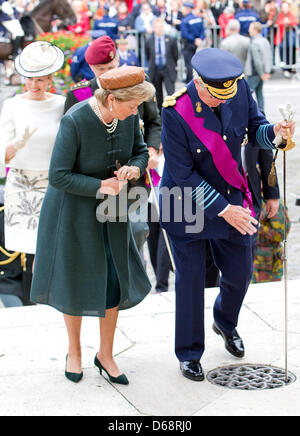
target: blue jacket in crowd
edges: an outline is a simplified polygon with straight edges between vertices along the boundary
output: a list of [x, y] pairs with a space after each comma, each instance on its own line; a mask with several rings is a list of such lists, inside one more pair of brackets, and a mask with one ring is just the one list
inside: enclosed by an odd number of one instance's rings
[[72, 79], [76, 82], [82, 81], [84, 79], [90, 80], [95, 77], [95, 76], [85, 59], [85, 54], [88, 47], [91, 43], [77, 49], [74, 53], [72, 58], [71, 69], [71, 73]]
[[115, 18], [112, 18], [107, 15], [104, 15], [102, 19], [95, 20], [94, 23], [93, 30], [102, 30], [106, 32], [106, 34], [114, 40], [117, 38], [118, 34], [118, 30], [119, 20]]
[[252, 22], [260, 21], [258, 13], [252, 9], [244, 9], [242, 10], [241, 10], [235, 14], [235, 18], [240, 22], [240, 34], [244, 36], [249, 36], [249, 27]]
[[205, 32], [203, 23], [203, 19], [200, 17], [198, 17], [192, 13], [191, 13], [187, 15], [182, 19], [182, 20], [180, 28], [181, 30], [181, 37], [189, 42], [194, 44], [195, 39], [198, 38], [205, 39]]

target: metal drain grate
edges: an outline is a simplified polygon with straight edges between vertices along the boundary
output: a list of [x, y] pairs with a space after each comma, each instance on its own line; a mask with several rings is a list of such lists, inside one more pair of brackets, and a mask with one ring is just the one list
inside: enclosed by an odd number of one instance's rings
[[233, 389], [248, 390], [261, 390], [279, 388], [293, 383], [296, 379], [295, 375], [289, 372], [288, 375], [288, 380], [286, 380], [286, 374], [284, 369], [270, 366], [255, 364], [247, 364], [243, 365], [232, 365], [215, 369], [211, 371], [207, 374], [207, 380], [213, 384]]

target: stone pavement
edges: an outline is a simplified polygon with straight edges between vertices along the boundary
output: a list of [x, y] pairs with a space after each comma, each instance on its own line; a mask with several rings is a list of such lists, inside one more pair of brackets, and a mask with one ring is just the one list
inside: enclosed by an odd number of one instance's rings
[[[298, 378], [293, 384], [271, 390], [242, 391], [216, 386], [206, 380], [200, 383], [190, 381], [182, 376], [173, 351], [174, 333], [174, 291], [158, 295], [151, 294], [137, 307], [120, 313], [116, 335], [115, 348], [116, 360], [131, 382], [128, 386], [114, 385], [100, 375], [93, 363], [99, 340], [97, 319], [85, 317], [82, 333], [84, 379], [76, 386], [65, 378], [64, 370], [67, 347], [67, 338], [61, 314], [46, 306], [5, 309], [0, 310], [0, 416], [51, 416], [55, 415], [74, 416], [159, 416], [300, 416], [300, 280], [288, 282], [289, 305], [288, 368]], [[220, 366], [241, 363], [263, 364], [284, 368], [285, 363], [284, 328], [284, 283], [276, 283], [251, 285], [240, 317], [239, 332], [245, 341], [246, 357], [240, 361], [225, 351], [222, 339], [212, 332], [212, 306], [217, 293], [215, 288], [206, 291], [206, 351], [202, 360], [205, 373]]]

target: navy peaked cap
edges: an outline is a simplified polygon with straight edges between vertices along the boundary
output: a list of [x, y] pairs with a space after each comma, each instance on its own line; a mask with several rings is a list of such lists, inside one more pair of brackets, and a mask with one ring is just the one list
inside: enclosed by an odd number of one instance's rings
[[216, 48], [208, 48], [199, 51], [194, 55], [191, 61], [192, 67], [194, 68], [204, 81], [209, 80], [207, 81], [222, 82], [237, 78], [242, 75], [243, 71], [243, 65], [237, 57], [230, 53], [224, 50]]
[[226, 99], [232, 98], [235, 94], [237, 89], [236, 81], [243, 76], [243, 65], [237, 57], [230, 53], [224, 50], [215, 48], [208, 48], [198, 51], [193, 57], [191, 62], [192, 66], [199, 76], [201, 80], [206, 86], [209, 91], [215, 98]]

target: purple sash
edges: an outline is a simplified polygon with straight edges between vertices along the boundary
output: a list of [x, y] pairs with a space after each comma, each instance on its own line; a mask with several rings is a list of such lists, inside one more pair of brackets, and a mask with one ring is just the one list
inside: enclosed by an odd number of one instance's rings
[[83, 101], [92, 97], [93, 95], [92, 90], [91, 88], [87, 86], [88, 87], [81, 88], [74, 90], [73, 89], [73, 93], [76, 97], [79, 102]]
[[[150, 174], [151, 178], [152, 178], [153, 186], [156, 187], [158, 186], [161, 178], [155, 169], [151, 169], [149, 170]], [[151, 188], [150, 181], [146, 172], [145, 171], [144, 177], [145, 183], [147, 187]]]
[[[192, 104], [188, 94], [184, 94], [179, 100], [178, 98], [175, 109], [181, 116], [189, 126], [193, 132], [210, 152], [216, 168], [220, 174], [227, 183], [243, 192], [244, 198], [243, 207], [249, 207], [251, 211], [252, 216], [256, 216], [253, 207], [252, 195], [249, 189], [246, 175], [244, 171], [242, 176], [238, 168], [237, 162], [236, 162], [221, 135], [204, 127], [204, 118], [196, 118]], [[227, 165], [223, 165], [225, 161]]]

